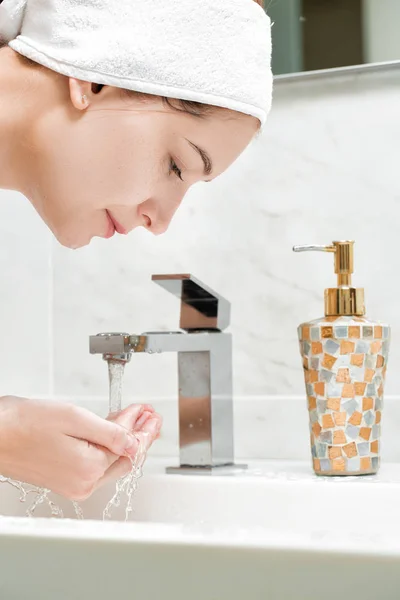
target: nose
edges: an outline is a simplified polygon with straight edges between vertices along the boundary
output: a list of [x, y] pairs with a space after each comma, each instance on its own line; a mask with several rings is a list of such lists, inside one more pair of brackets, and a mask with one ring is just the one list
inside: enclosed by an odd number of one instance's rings
[[179, 197], [171, 198], [163, 198], [162, 200], [152, 199], [147, 200], [139, 205], [138, 208], [139, 218], [145, 228], [155, 235], [160, 235], [166, 232], [172, 220], [184, 197], [182, 193]]

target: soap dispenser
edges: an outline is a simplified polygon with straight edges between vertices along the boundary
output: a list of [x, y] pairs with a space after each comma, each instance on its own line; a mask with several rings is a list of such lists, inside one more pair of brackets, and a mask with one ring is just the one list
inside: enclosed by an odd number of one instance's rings
[[390, 326], [370, 320], [365, 316], [364, 289], [352, 287], [354, 241], [335, 241], [330, 245], [324, 246], [310, 245], [293, 247], [294, 252], [311, 251], [333, 252], [335, 272], [337, 276], [337, 287], [325, 289], [325, 317], [298, 326], [298, 334], [303, 364], [310, 422], [310, 434], [313, 469], [317, 475], [359, 475], [374, 474], [379, 470], [380, 460], [381, 416], [390, 338]]

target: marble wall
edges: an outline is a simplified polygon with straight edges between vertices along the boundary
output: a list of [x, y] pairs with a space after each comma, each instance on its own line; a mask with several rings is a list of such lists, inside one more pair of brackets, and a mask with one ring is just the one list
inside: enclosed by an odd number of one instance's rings
[[[400, 69], [309, 79], [276, 82], [274, 105], [266, 130], [227, 173], [211, 184], [198, 184], [190, 192], [167, 234], [156, 239], [144, 231], [110, 240], [95, 240], [90, 247], [77, 251], [66, 250], [55, 243], [26, 200], [16, 193], [0, 191], [0, 269], [1, 309], [0, 377], [2, 393], [71, 399], [101, 414], [106, 414], [107, 370], [104, 362], [88, 353], [88, 335], [102, 331], [125, 330], [135, 334], [145, 330], [178, 328], [179, 302], [149, 280], [152, 273], [190, 272], [232, 301], [232, 331], [234, 338], [234, 376], [237, 453], [257, 457], [308, 458], [307, 410], [296, 333], [298, 323], [323, 315], [323, 288], [335, 284], [331, 254], [292, 254], [294, 243], [329, 243], [336, 238], [356, 239], [355, 284], [365, 287], [368, 315], [393, 324], [393, 342], [388, 371], [386, 413], [383, 420], [383, 459], [400, 460], [397, 427], [400, 423], [400, 375], [395, 368], [400, 358], [400, 340], [398, 223], [400, 219], [400, 190], [398, 180]], [[126, 370], [125, 401], [151, 401], [165, 416], [164, 435], [154, 452], [177, 454], [176, 358], [172, 355], [136, 355]]]

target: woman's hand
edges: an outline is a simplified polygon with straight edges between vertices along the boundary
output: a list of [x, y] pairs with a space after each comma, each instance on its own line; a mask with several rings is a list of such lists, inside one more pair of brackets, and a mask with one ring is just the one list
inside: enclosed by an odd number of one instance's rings
[[148, 433], [145, 437], [147, 449], [158, 436], [162, 421], [150, 405], [132, 405], [120, 412], [111, 414], [107, 419], [100, 418], [89, 411], [70, 404], [32, 400], [15, 397], [2, 397], [0, 401], [0, 473], [7, 477], [49, 489], [70, 499], [79, 500], [86, 499], [100, 485], [112, 479], [116, 479], [130, 471], [131, 460], [136, 454], [139, 444], [132, 431]]

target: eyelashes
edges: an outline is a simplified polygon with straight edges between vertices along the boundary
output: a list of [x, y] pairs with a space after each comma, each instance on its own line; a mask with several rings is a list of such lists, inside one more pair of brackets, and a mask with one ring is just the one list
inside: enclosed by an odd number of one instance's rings
[[170, 162], [170, 172], [174, 172], [178, 178], [182, 181], [183, 181], [182, 176], [182, 172], [177, 165], [173, 159], [171, 157]]

